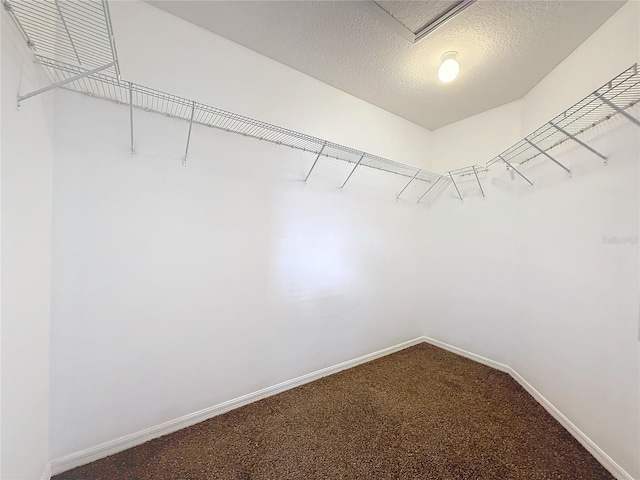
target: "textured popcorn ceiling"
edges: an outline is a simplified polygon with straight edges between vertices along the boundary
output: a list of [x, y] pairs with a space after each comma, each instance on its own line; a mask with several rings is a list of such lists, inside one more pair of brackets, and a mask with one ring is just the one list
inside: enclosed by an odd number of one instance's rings
[[[479, 0], [442, 27], [415, 44], [409, 42], [382, 19], [372, 3], [357, 1], [149, 1], [149, 3], [382, 108], [432, 130], [522, 97], [625, 3], [621, 1], [503, 1]], [[444, 6], [442, 1], [424, 2], [379, 2], [410, 29], [418, 29]], [[458, 79], [450, 84], [442, 84], [436, 77], [441, 55], [450, 50], [457, 50], [461, 69]]]

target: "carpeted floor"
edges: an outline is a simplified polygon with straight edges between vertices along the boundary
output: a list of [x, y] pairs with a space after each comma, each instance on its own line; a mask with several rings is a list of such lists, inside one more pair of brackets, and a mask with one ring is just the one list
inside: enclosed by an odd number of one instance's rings
[[93, 463], [56, 476], [54, 480], [181, 480], [389, 479], [462, 480], [552, 479], [581, 480], [614, 478], [527, 393], [508, 375], [427, 344], [421, 344], [257, 402]]

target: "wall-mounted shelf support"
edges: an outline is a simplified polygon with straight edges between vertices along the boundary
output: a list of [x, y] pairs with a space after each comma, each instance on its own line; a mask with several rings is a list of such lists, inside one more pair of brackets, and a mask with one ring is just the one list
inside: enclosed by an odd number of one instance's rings
[[452, 182], [454, 186], [461, 201], [462, 202], [464, 202], [463, 198], [460, 192], [451, 172], [448, 172]]
[[597, 92], [593, 93], [598, 99], [618, 112], [637, 125], [640, 126], [640, 120], [635, 117], [627, 112], [623, 109], [605, 97]]
[[472, 165], [473, 172], [477, 181], [478, 184], [483, 198], [486, 198], [485, 195], [484, 191], [479, 178], [475, 164], [473, 167]]
[[474, 176], [478, 185], [483, 199], [486, 198], [485, 193], [480, 180], [479, 175], [479, 168], [481, 173], [487, 171], [487, 168], [484, 167], [478, 167], [478, 165], [471, 165], [473, 166], [464, 167], [457, 169], [449, 171], [448, 174], [456, 190], [461, 201], [463, 202], [463, 198], [457, 184], [454, 179], [454, 176], [460, 178], [467, 176]]
[[130, 124], [130, 148], [132, 156], [135, 152], [134, 147], [134, 139], [133, 116], [133, 101], [132, 86], [131, 82], [128, 82], [129, 102]]
[[28, 99], [46, 92], [56, 88], [60, 87], [105, 70], [114, 66], [114, 62], [110, 63], [102, 66], [91, 70], [80, 73], [71, 77], [51, 84], [47, 86], [22, 96], [17, 96], [17, 101], [18, 105], [24, 100]]
[[565, 170], [569, 175], [571, 178], [571, 170], [553, 157], [548, 153], [526, 138], [525, 137], [525, 141], [531, 146], [535, 149], [541, 154], [545, 156], [553, 162]]
[[499, 154], [498, 159], [502, 161], [511, 169], [515, 172], [532, 186], [533, 186], [533, 183], [509, 162], [500, 155]]
[[185, 152], [183, 161], [183, 165], [186, 165], [188, 153], [189, 148], [193, 122], [195, 111], [195, 101], [192, 101], [191, 110], [190, 120], [189, 124], [187, 140]]
[[316, 165], [326, 146], [326, 142], [324, 142], [313, 163], [310, 170], [309, 171], [304, 180], [304, 183], [306, 183], [309, 177], [314, 169]]
[[604, 160], [604, 163], [607, 164], [608, 162], [607, 156], [601, 153], [575, 136], [571, 134], [565, 130], [552, 122], [548, 123], [557, 130], [571, 139], [577, 143], [590, 151]]
[[362, 155], [344, 182], [340, 188], [341, 189], [343, 189], [346, 184], [362, 161], [362, 160], [364, 157], [364, 155]]
[[419, 198], [416, 203], [419, 204], [422, 199], [436, 186], [442, 177], [439, 177], [432, 183], [424, 194], [420, 197]]
[[421, 171], [419, 168], [413, 177], [412, 177], [400, 192], [396, 197], [396, 199], [397, 201], [402, 194], [416, 178]]

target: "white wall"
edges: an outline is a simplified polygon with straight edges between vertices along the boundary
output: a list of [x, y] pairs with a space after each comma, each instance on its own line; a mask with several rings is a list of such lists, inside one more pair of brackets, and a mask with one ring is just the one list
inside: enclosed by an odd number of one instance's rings
[[[557, 158], [574, 169], [573, 179], [553, 163], [541, 159], [521, 170], [535, 182], [534, 188], [500, 167], [484, 180], [487, 200], [481, 200], [475, 180], [460, 184], [465, 203], [450, 201], [441, 200], [432, 211], [433, 230], [439, 233], [426, 239], [425, 248], [441, 253], [430, 264], [432, 274], [424, 279], [429, 308], [425, 334], [512, 366], [612, 458], [636, 478], [640, 478], [639, 452], [640, 446], [639, 391], [640, 361], [638, 335], [639, 260], [637, 239], [639, 210], [638, 165], [640, 136], [637, 127], [616, 118], [611, 129], [602, 128], [590, 143], [611, 158], [609, 166], [579, 146], [557, 153]], [[606, 243], [605, 237], [629, 238], [618, 244]]]
[[446, 172], [453, 169], [475, 164], [482, 165], [522, 138], [521, 118], [522, 112], [522, 101], [518, 100], [445, 126], [432, 132], [431, 143], [430, 167], [437, 172]]
[[49, 332], [51, 281], [51, 243], [52, 149], [51, 96], [36, 97], [24, 102], [19, 112], [16, 108], [16, 96], [39, 88], [45, 84], [40, 71], [33, 63], [31, 57], [11, 20], [2, 9], [1, 58], [2, 103], [1, 116], [2, 126], [1, 149], [1, 254], [1, 357], [2, 363], [1, 424], [2, 457], [1, 478], [8, 480], [28, 480], [40, 478], [49, 461]]
[[132, 158], [128, 152], [128, 111], [125, 107], [62, 91], [57, 98], [54, 177], [52, 369], [52, 456], [57, 458], [321, 368], [419, 336], [426, 309], [421, 285], [431, 253], [422, 248], [420, 232], [428, 228], [427, 211], [414, 203], [393, 201], [407, 179], [364, 169], [356, 172], [343, 191], [337, 189], [352, 167], [321, 159], [306, 187], [301, 181], [314, 159], [312, 155], [195, 125], [187, 168], [180, 165], [188, 124], [151, 113], [135, 112], [138, 153]]
[[119, 58], [123, 77], [128, 80], [186, 97], [264, 121], [343, 144], [400, 162], [428, 168], [429, 131], [421, 127], [246, 48], [140, 1], [110, 3]]
[[[610, 165], [605, 168], [599, 158], [575, 145], [563, 145], [554, 154], [574, 170], [572, 180], [554, 164], [540, 159], [521, 168], [536, 184], [533, 188], [498, 165], [483, 180], [488, 199], [483, 200], [473, 177], [460, 184], [466, 204], [440, 201], [433, 209], [434, 233], [425, 243], [427, 249], [442, 252], [433, 263], [425, 284], [430, 306], [425, 324], [428, 335], [512, 366], [632, 476], [640, 479], [640, 365], [638, 321], [639, 260], [637, 243], [639, 210], [638, 165], [640, 136], [637, 127], [619, 118], [588, 133], [592, 145], [610, 156]], [[639, 2], [629, 2], [521, 100], [432, 132], [432, 152], [441, 155], [430, 163], [440, 169], [483, 163], [639, 60]], [[443, 195], [455, 199], [455, 191], [451, 188]], [[605, 243], [603, 237], [626, 243]], [[637, 106], [633, 113], [640, 118]]]
[[[594, 132], [593, 144], [611, 156], [608, 168], [579, 148], [563, 148], [559, 155], [575, 169], [570, 181], [557, 166], [542, 162], [526, 168], [536, 182], [534, 190], [497, 168], [486, 181], [488, 199], [483, 201], [473, 180], [460, 185], [467, 200], [461, 205], [451, 187], [430, 207], [392, 201], [403, 181], [358, 172], [343, 193], [335, 188], [348, 173], [346, 166], [323, 161], [306, 188], [300, 182], [314, 158], [300, 153], [195, 125], [188, 167], [179, 166], [186, 134], [186, 123], [136, 111], [136, 157], [129, 156], [127, 108], [68, 93], [59, 94], [56, 116], [54, 192], [51, 446], [55, 458], [424, 333], [513, 366], [626, 470], [638, 477], [638, 246], [603, 244], [602, 236], [638, 236], [637, 131], [619, 120]], [[118, 46], [125, 78], [416, 165], [446, 169], [486, 161], [526, 133], [577, 100], [550, 94], [565, 78], [558, 73], [529, 97], [429, 134], [418, 127], [137, 1], [112, 4]], [[624, 16], [635, 12], [636, 4], [624, 7], [594, 35], [601, 37], [565, 61], [587, 72], [598, 62], [599, 46], [625, 28], [624, 39], [637, 32], [637, 22], [627, 25]], [[424, 155], [431, 147], [432, 160], [425, 162]]]

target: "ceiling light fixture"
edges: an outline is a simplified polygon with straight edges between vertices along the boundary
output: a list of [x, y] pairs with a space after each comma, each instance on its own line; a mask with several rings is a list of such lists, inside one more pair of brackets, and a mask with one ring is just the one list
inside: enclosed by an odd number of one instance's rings
[[445, 53], [441, 58], [441, 64], [438, 70], [438, 76], [440, 80], [444, 83], [448, 83], [454, 80], [458, 76], [460, 68], [458, 61], [456, 60], [457, 52], [451, 51]]

